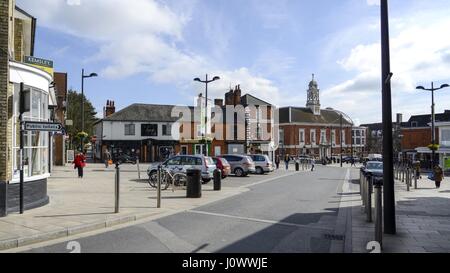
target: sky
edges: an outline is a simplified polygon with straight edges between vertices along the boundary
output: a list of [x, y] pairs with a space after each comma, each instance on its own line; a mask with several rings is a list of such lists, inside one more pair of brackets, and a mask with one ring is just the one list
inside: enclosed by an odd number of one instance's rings
[[[96, 72], [100, 77], [85, 79], [85, 94], [96, 108], [100, 118], [107, 100], [114, 100], [117, 111], [133, 103], [193, 105], [195, 96], [204, 92], [204, 85], [192, 80], [197, 77], [220, 76], [221, 80], [208, 84], [208, 98], [223, 98], [228, 89], [239, 84], [244, 94], [249, 93], [275, 105], [304, 107], [306, 103], [306, 92], [313, 73], [319, 85], [322, 108], [330, 107], [346, 112], [356, 124], [378, 122], [382, 120], [381, 97], [381, 60], [379, 0], [129, 0], [16, 0], [16, 4], [37, 18], [35, 56], [53, 60], [56, 71], [68, 73], [70, 88], [80, 91], [82, 67], [87, 73]], [[393, 114], [401, 112], [406, 120], [412, 115], [430, 113], [431, 100], [429, 92], [415, 90], [416, 85], [430, 87], [433, 80], [436, 86], [450, 82], [450, 6], [449, 0], [389, 0], [391, 58]], [[450, 87], [436, 92], [436, 113], [450, 109]]]

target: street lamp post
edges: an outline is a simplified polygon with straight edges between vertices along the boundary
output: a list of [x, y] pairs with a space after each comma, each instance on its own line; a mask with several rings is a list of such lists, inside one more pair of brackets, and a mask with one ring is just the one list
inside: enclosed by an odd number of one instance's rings
[[388, 2], [387, 0], [380, 0], [380, 7], [381, 47], [381, 53], [382, 69], [381, 73], [382, 87], [382, 108], [383, 130], [383, 184], [384, 212], [384, 232], [387, 234], [396, 234], [396, 223], [394, 181], [393, 170], [393, 147], [392, 124], [392, 110], [391, 83], [392, 73], [390, 69], [390, 54], [389, 31]]
[[220, 77], [216, 76], [211, 80], [208, 80], [208, 74], [206, 74], [206, 80], [204, 80], [204, 81], [199, 78], [195, 78], [194, 81], [205, 83], [205, 125], [205, 134], [204, 132], [205, 140], [205, 155], [208, 156], [208, 145], [206, 142], [207, 133], [208, 107], [208, 83], [210, 83], [217, 80], [220, 80]]
[[[82, 73], [81, 90], [82, 97], [81, 102], [81, 114], [82, 132], [86, 131], [85, 130], [85, 121], [84, 102], [85, 98], [84, 95], [84, 79], [86, 78], [95, 77], [99, 76], [95, 73], [92, 73], [88, 75], [85, 75], [84, 73], [84, 69], [82, 69]], [[81, 139], [81, 152], [83, 152], [83, 148], [84, 136], [82, 136]]]
[[343, 143], [342, 139], [343, 141], [342, 133], [343, 121], [343, 117], [341, 113], [340, 115], [340, 166], [342, 169], [343, 165], [343, 154], [342, 156], [343, 150]]
[[435, 151], [434, 147], [436, 143], [435, 132], [435, 110], [434, 95], [434, 91], [436, 91], [445, 88], [450, 87], [450, 85], [446, 84], [440, 85], [442, 86], [438, 88], [434, 88], [434, 82], [431, 83], [431, 87], [430, 89], [424, 88], [422, 85], [415, 88], [419, 90], [431, 91], [432, 99], [431, 112], [432, 118], [431, 116], [432, 122], [432, 129], [431, 127], [432, 132], [431, 133], [432, 139], [431, 139], [433, 147], [432, 148], [432, 153], [431, 166], [432, 170], [434, 169]]

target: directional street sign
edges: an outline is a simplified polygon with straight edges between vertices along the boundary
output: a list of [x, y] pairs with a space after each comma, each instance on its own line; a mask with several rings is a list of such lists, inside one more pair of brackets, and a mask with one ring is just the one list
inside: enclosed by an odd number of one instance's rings
[[51, 132], [64, 130], [62, 124], [58, 123], [46, 122], [25, 122], [25, 130], [28, 131], [47, 131]]

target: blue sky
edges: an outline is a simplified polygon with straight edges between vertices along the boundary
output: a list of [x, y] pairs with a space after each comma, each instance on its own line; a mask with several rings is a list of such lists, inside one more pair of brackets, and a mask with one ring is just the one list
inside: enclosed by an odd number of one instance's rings
[[[345, 111], [358, 123], [381, 121], [379, 5], [377, 0], [170, 0], [165, 1], [145, 0], [16, 0], [17, 4], [38, 18], [35, 56], [54, 60], [56, 70], [69, 72], [69, 87], [79, 90], [81, 69], [85, 67], [86, 73], [97, 72], [101, 77], [85, 80], [85, 92], [100, 114], [107, 99], [114, 100], [118, 110], [132, 103], [193, 104], [193, 97], [205, 88], [191, 80], [196, 77], [202, 77], [206, 74], [221, 76], [222, 80], [210, 85], [210, 96], [221, 98], [230, 86], [241, 85], [241, 89], [280, 106], [304, 106], [306, 102], [306, 88], [313, 72], [319, 84], [322, 107], [331, 107]], [[430, 95], [415, 91], [414, 87], [419, 84], [429, 85], [432, 80], [438, 84], [450, 81], [450, 16], [450, 5], [447, 0], [390, 0], [391, 49], [393, 80], [393, 113], [400, 112], [407, 118], [412, 114], [429, 113]], [[450, 108], [450, 89], [437, 94], [437, 112]]]

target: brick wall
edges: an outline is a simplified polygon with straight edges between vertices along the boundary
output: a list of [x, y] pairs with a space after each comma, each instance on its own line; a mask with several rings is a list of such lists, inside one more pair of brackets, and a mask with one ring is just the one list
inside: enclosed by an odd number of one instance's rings
[[[420, 147], [426, 147], [431, 144], [431, 128], [419, 128], [415, 129], [402, 129], [401, 132], [403, 136], [401, 147], [402, 145], [402, 150], [411, 150]], [[436, 134], [435, 132], [436, 139], [436, 143], [439, 143], [439, 131], [436, 127]]]
[[12, 108], [12, 89], [9, 83], [9, 57], [10, 47], [13, 39], [10, 34], [12, 31], [12, 23], [11, 25], [13, 1], [11, 0], [0, 0], [0, 181], [9, 181], [11, 178], [11, 159], [10, 157], [12, 145], [12, 141], [11, 132], [12, 128], [11, 124], [12, 116], [11, 118]]
[[16, 61], [23, 62], [24, 50], [24, 42], [23, 35], [24, 37], [23, 30], [23, 22], [21, 19], [15, 18], [14, 21], [14, 58]]

